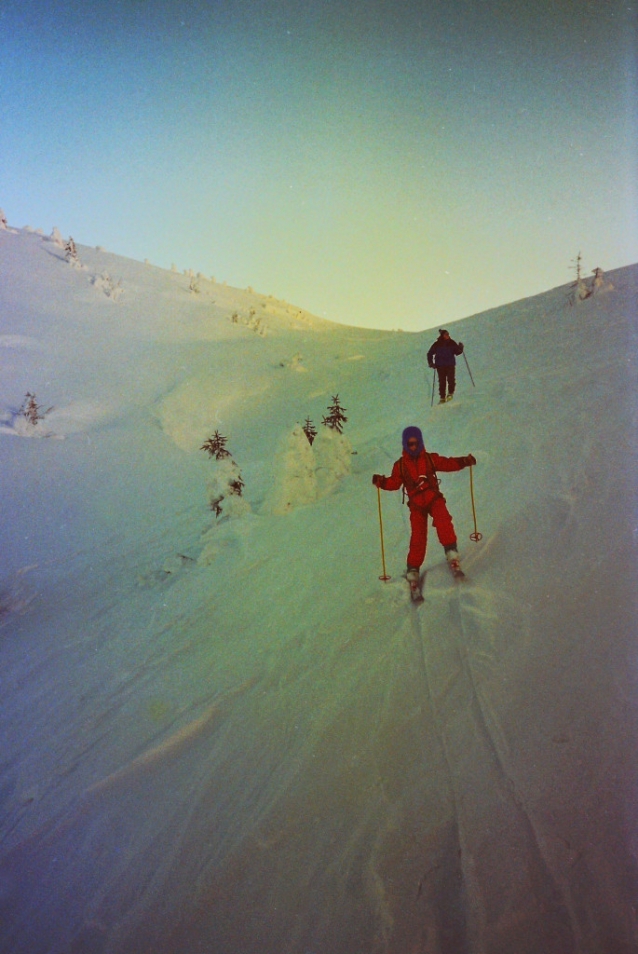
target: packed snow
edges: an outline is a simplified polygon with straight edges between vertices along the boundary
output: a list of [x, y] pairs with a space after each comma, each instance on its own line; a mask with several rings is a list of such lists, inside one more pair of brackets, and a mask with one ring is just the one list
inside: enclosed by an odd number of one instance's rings
[[[61, 235], [0, 229], [0, 651], [2, 683], [0, 949], [3, 954], [376, 954], [627, 954], [638, 951], [636, 589], [636, 265], [609, 273], [582, 299], [565, 287], [457, 322], [449, 330], [465, 346], [454, 401], [435, 406], [425, 355], [437, 332], [379, 332], [328, 323], [289, 303], [188, 272], [167, 271], [79, 245], [74, 268]], [[423, 605], [411, 605], [404, 577], [409, 523], [400, 492], [376, 494], [371, 474], [389, 473], [408, 424], [421, 426], [427, 448], [447, 456], [472, 454], [478, 544], [474, 542], [469, 470], [442, 475], [441, 487], [455, 522], [467, 583], [454, 584], [434, 533], [430, 534]], [[337, 394], [347, 417], [342, 434], [320, 423]], [[221, 460], [201, 449], [216, 431], [228, 440]], [[381, 582], [380, 498], [388, 581]], [[23, 410], [27, 393], [36, 401], [35, 422]], [[309, 418], [319, 432], [311, 445], [302, 427]]]

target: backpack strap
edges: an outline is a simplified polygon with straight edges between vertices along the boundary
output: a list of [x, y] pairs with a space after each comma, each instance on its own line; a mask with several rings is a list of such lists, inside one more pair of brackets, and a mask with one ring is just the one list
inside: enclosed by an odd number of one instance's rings
[[436, 471], [430, 454], [426, 451], [424, 451], [426, 458], [426, 473], [420, 477], [425, 481], [425, 486], [422, 485], [421, 481], [417, 481], [406, 471], [404, 458], [400, 457], [400, 472], [403, 483], [403, 498], [402, 502], [405, 502], [405, 497], [407, 493], [408, 501], [414, 493], [419, 489], [427, 489], [433, 491], [437, 497], [442, 495], [439, 489], [439, 480], [436, 475]]

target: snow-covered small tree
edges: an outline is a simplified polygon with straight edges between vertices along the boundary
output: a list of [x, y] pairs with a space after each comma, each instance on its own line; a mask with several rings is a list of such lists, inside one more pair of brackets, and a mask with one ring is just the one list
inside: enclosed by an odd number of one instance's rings
[[597, 267], [593, 271], [593, 276], [590, 294], [593, 296], [599, 294], [599, 293], [613, 290], [614, 286], [611, 282], [605, 280], [603, 268]]
[[117, 302], [123, 293], [122, 283], [121, 279], [116, 282], [107, 271], [103, 271], [100, 276], [94, 276], [91, 280], [94, 287], [104, 292], [106, 296]]
[[200, 449], [205, 451], [214, 459], [219, 460], [230, 457], [230, 452], [226, 449], [227, 437], [220, 434], [219, 430], [215, 430], [213, 435], [204, 442]]
[[66, 261], [73, 267], [77, 268], [81, 266], [75, 243], [72, 237], [69, 238], [64, 247]]
[[312, 445], [317, 434], [317, 430], [309, 417], [307, 417], [302, 428], [307, 438], [310, 445]]
[[43, 420], [47, 412], [40, 413], [42, 406], [37, 403], [35, 394], [31, 392], [27, 392], [19, 413], [23, 417], [33, 426], [37, 425], [39, 421]]
[[236, 478], [231, 479], [229, 482], [229, 490], [232, 495], [239, 496], [243, 496], [243, 489], [245, 485], [240, 473]]
[[315, 455], [305, 432], [300, 424], [296, 424], [293, 430], [282, 438], [277, 449], [273, 465], [274, 481], [268, 496], [266, 507], [270, 512], [282, 515], [290, 512], [301, 506], [306, 506], [315, 502], [318, 498]]
[[54, 245], [60, 248], [65, 248], [65, 241], [59, 230], [56, 225], [53, 229], [49, 239]]
[[23, 437], [47, 437], [52, 435], [42, 425], [46, 415], [54, 408], [49, 406], [45, 411], [41, 410], [43, 406], [38, 404], [35, 394], [31, 392], [27, 392], [24, 401], [13, 422], [13, 429], [16, 434]]
[[338, 428], [327, 426], [321, 428], [312, 446], [315, 458], [317, 487], [318, 496], [323, 497], [333, 492], [342, 480], [351, 473], [352, 465], [352, 447], [348, 439]]
[[570, 303], [574, 304], [580, 301], [584, 300], [590, 296], [591, 292], [582, 276], [582, 256], [580, 250], [576, 257], [572, 262], [572, 268], [575, 272], [575, 279], [571, 286]]
[[328, 408], [328, 415], [322, 418], [322, 424], [328, 428], [336, 431], [341, 435], [343, 432], [343, 426], [348, 419], [343, 412], [348, 408], [343, 408], [340, 403], [338, 394], [332, 397], [332, 404]]
[[227, 438], [217, 430], [201, 447], [216, 463], [214, 475], [208, 480], [208, 493], [210, 509], [214, 512], [216, 517], [238, 517], [249, 511], [250, 507], [243, 498], [244, 483], [239, 467], [226, 447]]
[[0, 230], [8, 230], [8, 223], [3, 209], [0, 208]]

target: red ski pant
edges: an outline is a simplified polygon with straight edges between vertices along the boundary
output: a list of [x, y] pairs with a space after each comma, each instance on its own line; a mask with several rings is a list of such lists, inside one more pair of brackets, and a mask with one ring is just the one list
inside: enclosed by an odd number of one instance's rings
[[411, 536], [407, 563], [409, 567], [419, 568], [424, 561], [427, 544], [428, 515], [432, 514], [433, 524], [440, 542], [444, 547], [456, 543], [456, 535], [451, 516], [447, 508], [445, 500], [442, 496], [436, 498], [427, 509], [415, 506], [410, 507]]

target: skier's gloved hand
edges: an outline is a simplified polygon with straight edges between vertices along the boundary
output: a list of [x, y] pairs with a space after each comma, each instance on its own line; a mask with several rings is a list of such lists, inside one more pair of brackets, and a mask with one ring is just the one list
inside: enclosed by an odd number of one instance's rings
[[428, 367], [432, 369], [434, 369], [435, 366], [433, 362], [432, 361], [428, 361]]
[[374, 474], [372, 478], [372, 482], [375, 486], [379, 487], [383, 487], [383, 484], [385, 479], [384, 475]]
[[471, 454], [460, 459], [464, 467], [476, 465], [477, 462], [475, 457]]

